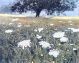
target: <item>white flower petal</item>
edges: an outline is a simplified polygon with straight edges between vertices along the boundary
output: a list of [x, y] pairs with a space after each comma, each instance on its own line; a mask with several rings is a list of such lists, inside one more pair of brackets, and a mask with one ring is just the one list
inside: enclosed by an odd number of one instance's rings
[[77, 48], [73, 48], [73, 50], [77, 50]]
[[22, 47], [23, 50], [25, 47], [31, 47], [30, 44], [31, 44], [30, 40], [24, 40], [18, 43], [18, 47]]
[[54, 38], [60, 38], [64, 36], [65, 34], [65, 32], [59, 31], [60, 32], [55, 32], [53, 35]]
[[60, 38], [60, 41], [63, 42], [67, 42], [68, 40], [68, 38], [67, 37], [64, 37]]
[[72, 46], [76, 44], [70, 44]]
[[49, 53], [50, 56], [54, 56], [55, 58], [58, 57], [59, 53], [60, 53], [59, 50], [50, 50]]
[[71, 32], [79, 32], [79, 27], [78, 29], [76, 28], [67, 28], [73, 31]]
[[40, 41], [42, 42], [39, 42], [39, 46], [40, 45], [44, 48], [50, 48], [51, 47], [49, 43], [44, 41]]
[[39, 39], [43, 38], [41, 37], [43, 36], [37, 35], [35, 36]]
[[39, 30], [35, 29], [33, 30], [36, 32]]
[[44, 28], [38, 28], [38, 30], [40, 33], [43, 29]]
[[4, 32], [6, 33], [12, 33], [14, 31], [9, 29]]

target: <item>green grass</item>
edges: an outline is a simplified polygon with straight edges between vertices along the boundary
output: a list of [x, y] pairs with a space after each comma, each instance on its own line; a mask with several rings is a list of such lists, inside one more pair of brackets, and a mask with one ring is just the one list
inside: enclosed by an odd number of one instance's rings
[[[78, 59], [78, 55], [73, 50], [73, 48], [78, 48], [79, 44], [79, 33], [72, 33], [72, 31], [67, 29], [69, 27], [59, 27], [55, 28], [57, 27], [54, 28], [50, 26], [43, 27], [44, 29], [43, 31], [39, 32], [38, 31], [36, 32], [33, 30], [36, 29], [41, 28], [38, 26], [30, 26], [28, 27], [24, 25], [22, 27], [18, 28], [16, 23], [15, 25], [14, 25], [10, 25], [12, 26], [6, 25], [0, 25], [0, 49], [2, 53], [0, 55], [2, 59], [2, 62], [7, 63], [30, 63], [34, 62], [32, 63], [53, 63], [51, 62], [58, 63], [78, 63], [75, 61], [79, 61], [76, 59]], [[57, 58], [54, 57], [49, 55], [48, 52], [49, 52], [48, 50], [50, 49], [45, 49], [41, 47], [38, 43], [40, 41], [47, 41], [49, 43], [54, 45], [55, 46], [51, 49], [57, 49], [61, 52]], [[52, 35], [57, 31], [62, 31], [66, 33], [66, 35], [69, 39], [69, 41], [67, 43], [61, 44], [62, 43], [58, 40], [60, 39], [54, 39], [54, 37]], [[31, 47], [32, 48], [27, 48], [23, 49], [19, 47], [17, 47], [18, 44], [17, 43], [23, 40], [27, 40], [25, 39], [30, 39], [32, 44]], [[5, 29], [6, 30], [9, 29], [13, 29], [14, 31], [10, 34], [5, 33]], [[36, 36], [38, 34], [42, 36], [42, 38], [41, 39], [37, 39]], [[70, 45], [71, 43], [75, 45], [72, 46]], [[69, 31], [64, 31], [67, 30]], [[58, 44], [60, 43], [61, 45]], [[40, 55], [42, 54], [43, 56]], [[70, 51], [67, 51], [68, 50]]]
[[[72, 30], [68, 30], [69, 27], [78, 28], [79, 26], [79, 20], [77, 19], [59, 19], [55, 18], [55, 19], [50, 18], [46, 18], [38, 17], [40, 18], [26, 17], [28, 18], [23, 17], [19, 17], [5, 16], [4, 15], [2, 16], [0, 15], [1, 16], [0, 19], [0, 63], [2, 62], [3, 63], [77, 63], [79, 62], [78, 58], [79, 60], [79, 50], [78, 52], [79, 46], [79, 32], [75, 33], [72, 32]], [[60, 53], [56, 59], [54, 56], [51, 56], [48, 54], [50, 49], [49, 48], [41, 48], [43, 47], [39, 45], [40, 40], [41, 41], [46, 41], [51, 44], [53, 44], [52, 48], [51, 49], [56, 49], [60, 51]], [[62, 44], [59, 39], [54, 38], [53, 35], [53, 34], [58, 31], [62, 31], [65, 32], [66, 35], [64, 36], [68, 37], [69, 41], [66, 43]], [[18, 44], [20, 41], [27, 40], [30, 39], [31, 41], [31, 47], [29, 48], [30, 47], [23, 49], [20, 47], [18, 47]], [[11, 33], [5, 33], [5, 30], [9, 30], [7, 29], [11, 29], [14, 31]], [[41, 32], [37, 31], [38, 32], [33, 31], [36, 29], [37, 30], [39, 28], [44, 28]], [[43, 37], [41, 39], [37, 39], [36, 34], [37, 36], [37, 34]], [[18, 20], [14, 22], [11, 21], [14, 19], [15, 19], [18, 18]], [[23, 26], [20, 27], [17, 27], [19, 23]], [[77, 50], [77, 54], [76, 51], [73, 51], [73, 48], [76, 48]], [[74, 44], [75, 45], [70, 45], [70, 44]], [[13, 23], [10, 25], [8, 24]], [[51, 25], [52, 24], [54, 25]]]

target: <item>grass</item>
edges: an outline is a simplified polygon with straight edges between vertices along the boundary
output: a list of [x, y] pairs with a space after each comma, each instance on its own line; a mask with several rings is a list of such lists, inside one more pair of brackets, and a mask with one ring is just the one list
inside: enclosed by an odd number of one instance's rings
[[[1, 53], [0, 55], [1, 59], [0, 57], [0, 62], [5, 63], [77, 63], [79, 62], [78, 58], [79, 58], [78, 54], [79, 54], [78, 50], [79, 48], [79, 32], [73, 33], [73, 31], [68, 29], [69, 27], [78, 28], [79, 24], [78, 19], [60, 19], [52, 18], [54, 19], [48, 18], [40, 18], [42, 17], [38, 18], [28, 17], [27, 18], [23, 17], [2, 16], [0, 15], [1, 16], [0, 19], [0, 49]], [[65, 43], [61, 43], [60, 39], [58, 38], [54, 38], [53, 35], [56, 31], [57, 32], [60, 31], [65, 32], [65, 37], [68, 37], [69, 40]], [[30, 39], [31, 41], [31, 46], [30, 48], [28, 47], [24, 49], [23, 49], [20, 47], [18, 47], [18, 43], [21, 41]], [[46, 41], [51, 44], [53, 44], [53, 45], [51, 49], [49, 48], [41, 48], [43, 47], [39, 45], [40, 40], [41, 41]], [[56, 59], [53, 55], [51, 56], [48, 54], [50, 50], [54, 50], [53, 49], [59, 50], [60, 52], [60, 53]], [[5, 30], [9, 30], [7, 29], [11, 29], [14, 31], [11, 33], [5, 33]], [[35, 29], [37, 30], [38, 28], [42, 28], [44, 29], [40, 32], [38, 31], [34, 31]], [[42, 38], [38, 39], [36, 35], [37, 35], [37, 34], [41, 36], [42, 36]], [[19, 19], [13, 22], [12, 20], [17, 18]], [[23, 25], [20, 27], [18, 27], [18, 24]], [[78, 49], [74, 51], [73, 48], [74, 48]], [[74, 44], [75, 45], [70, 45], [70, 44]], [[9, 24], [12, 23], [11, 25]], [[51, 25], [52, 24], [54, 25]]]
[[[35, 26], [33, 25], [38, 26], [39, 26], [40, 23], [40, 26], [46, 26], [44, 25], [50, 26], [50, 24], [54, 24], [54, 27], [67, 26], [71, 26], [70, 24], [74, 24], [72, 26], [76, 26], [77, 28], [79, 24], [79, 18], [78, 20], [79, 17], [55, 17], [45, 18], [41, 17], [37, 18], [31, 17], [26, 17], [22, 15], [16, 15], [4, 14], [0, 14], [0, 22], [1, 24], [4, 23], [6, 24], [11, 22], [12, 20], [13, 19], [18, 18], [18, 20], [16, 22], [22, 23], [24, 25], [28, 25], [26, 24], [31, 25]], [[70, 22], [71, 21], [73, 22]]]

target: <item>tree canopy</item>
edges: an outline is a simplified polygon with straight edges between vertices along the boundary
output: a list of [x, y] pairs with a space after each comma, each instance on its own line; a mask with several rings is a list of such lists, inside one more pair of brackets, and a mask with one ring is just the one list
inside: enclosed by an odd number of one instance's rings
[[51, 14], [55, 12], [57, 12], [59, 14], [65, 11], [74, 10], [75, 6], [76, 8], [75, 1], [73, 0], [19, 0], [15, 3], [14, 4], [12, 7], [11, 5], [11, 9], [14, 13], [16, 11], [20, 13], [25, 12], [28, 10], [35, 11], [36, 15], [36, 17], [39, 17], [41, 11], [45, 9], [47, 12], [47, 14]]

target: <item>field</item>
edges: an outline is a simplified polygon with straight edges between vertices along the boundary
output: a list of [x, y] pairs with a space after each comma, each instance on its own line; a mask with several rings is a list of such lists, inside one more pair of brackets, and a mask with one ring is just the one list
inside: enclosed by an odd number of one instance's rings
[[77, 17], [53, 17], [47, 18], [41, 17], [37, 18], [31, 17], [27, 17], [19, 15], [15, 16], [17, 15], [0, 14], [0, 63], [79, 63], [79, 18]]
[[12, 19], [17, 19], [16, 22], [18, 23], [22, 23], [24, 25], [34, 25], [32, 26], [36, 25], [34, 26], [39, 26], [38, 24], [40, 24], [40, 26], [44, 26], [46, 25], [47, 26], [53, 26], [51, 25], [52, 23], [55, 28], [55, 26], [59, 27], [64, 26], [62, 25], [70, 27], [71, 26], [78, 27], [79, 25], [79, 17], [55, 17], [45, 18], [41, 17], [37, 18], [32, 17], [28, 17], [21, 15], [12, 15], [4, 14], [0, 14], [0, 23], [3, 24], [7, 24], [12, 23]]

